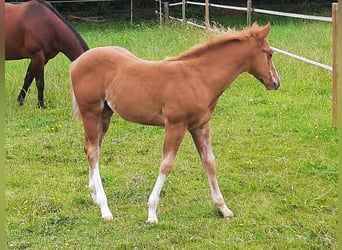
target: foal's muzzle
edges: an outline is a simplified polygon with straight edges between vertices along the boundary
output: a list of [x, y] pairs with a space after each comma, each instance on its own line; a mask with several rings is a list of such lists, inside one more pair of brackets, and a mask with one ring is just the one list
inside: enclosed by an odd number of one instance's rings
[[271, 83], [266, 85], [267, 90], [277, 90], [280, 86], [280, 79], [276, 79], [275, 77], [272, 77], [272, 79]]
[[273, 90], [277, 90], [280, 86], [280, 82], [276, 81], [273, 79], [272, 83], [273, 81]]

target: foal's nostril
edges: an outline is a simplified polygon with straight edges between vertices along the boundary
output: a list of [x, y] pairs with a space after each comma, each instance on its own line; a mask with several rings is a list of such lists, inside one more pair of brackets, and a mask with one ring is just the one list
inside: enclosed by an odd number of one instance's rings
[[274, 90], [277, 90], [280, 86], [280, 84], [278, 82], [274, 81], [273, 82]]

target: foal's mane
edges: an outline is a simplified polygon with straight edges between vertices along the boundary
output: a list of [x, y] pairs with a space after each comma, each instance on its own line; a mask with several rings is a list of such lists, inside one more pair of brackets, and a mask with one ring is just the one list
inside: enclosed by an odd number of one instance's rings
[[87, 44], [78, 32], [68, 23], [54, 7], [48, 2], [44, 0], [36, 0], [36, 1], [44, 6], [54, 13], [59, 19], [63, 21], [63, 22], [73, 33], [77, 39], [80, 43], [84, 51], [89, 50], [89, 48]]
[[209, 50], [216, 49], [214, 48], [220, 47], [227, 44], [228, 43], [236, 41], [242, 41], [246, 40], [251, 37], [255, 36], [259, 32], [261, 28], [255, 23], [253, 26], [247, 28], [241, 31], [232, 33], [227, 35], [223, 35], [215, 38], [208, 41], [202, 44], [196, 45], [178, 56], [167, 59], [167, 60], [171, 61], [182, 60], [199, 57]]

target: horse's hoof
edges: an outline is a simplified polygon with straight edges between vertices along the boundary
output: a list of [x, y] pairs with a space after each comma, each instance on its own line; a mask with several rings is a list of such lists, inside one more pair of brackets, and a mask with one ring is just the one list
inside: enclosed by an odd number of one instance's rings
[[24, 104], [24, 100], [20, 95], [17, 100], [19, 105], [22, 106]]
[[38, 103], [38, 108], [41, 109], [46, 109], [46, 105], [45, 107], [44, 103]]

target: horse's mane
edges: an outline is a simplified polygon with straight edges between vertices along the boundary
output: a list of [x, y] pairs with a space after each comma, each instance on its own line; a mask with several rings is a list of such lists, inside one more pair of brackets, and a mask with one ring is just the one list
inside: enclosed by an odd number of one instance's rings
[[203, 43], [195, 46], [184, 52], [178, 56], [166, 59], [170, 61], [183, 60], [198, 57], [209, 50], [210, 49], [216, 48], [231, 42], [238, 41], [242, 41], [247, 39], [252, 36], [255, 36], [260, 29], [260, 28], [256, 23], [252, 26], [247, 28], [241, 31], [219, 36]]
[[44, 0], [35, 0], [39, 3], [43, 5], [55, 14], [59, 19], [63, 21], [63, 22], [74, 34], [80, 43], [82, 47], [85, 51], [88, 50], [89, 50], [89, 48], [87, 44], [78, 32], [68, 23], [54, 7], [48, 2]]

